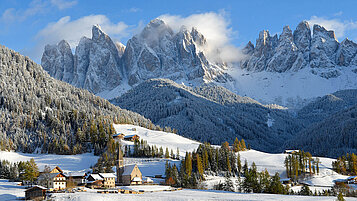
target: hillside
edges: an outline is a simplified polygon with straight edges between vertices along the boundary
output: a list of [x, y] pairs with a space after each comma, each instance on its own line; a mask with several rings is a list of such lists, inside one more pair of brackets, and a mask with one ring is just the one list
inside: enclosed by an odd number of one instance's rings
[[307, 123], [313, 123], [321, 121], [329, 116], [341, 111], [349, 108], [357, 104], [357, 89], [350, 89], [348, 90], [343, 90], [317, 98], [318, 99], [303, 107], [302, 109], [298, 111], [298, 117], [303, 120]]
[[[243, 139], [255, 149], [272, 152], [281, 151], [281, 143], [290, 138], [301, 128], [296, 120], [289, 115], [285, 110], [263, 105], [249, 98], [239, 96], [221, 87], [206, 87], [194, 89], [181, 85], [169, 80], [161, 79], [151, 79], [130, 90], [119, 98], [111, 100], [112, 103], [124, 108], [140, 113], [162, 127], [169, 126], [178, 130], [178, 134], [203, 142], [209, 142], [213, 144], [219, 144], [224, 141], [233, 142], [236, 137]], [[198, 94], [196, 93], [203, 93], [205, 97]]]
[[36, 151], [45, 153], [70, 154], [82, 153], [94, 149], [97, 154], [106, 146], [107, 137], [113, 130], [111, 126], [113, 122], [129, 123], [146, 126], [152, 123], [140, 115], [136, 113], [124, 110], [109, 103], [108, 101], [96, 96], [85, 90], [78, 89], [70, 85], [52, 78], [43, 70], [41, 66], [35, 63], [28, 58], [3, 46], [0, 46], [0, 148], [2, 150], [14, 150], [26, 152], [31, 152]]
[[285, 147], [290, 148], [297, 148], [305, 150], [310, 152], [315, 155], [325, 156], [336, 157], [340, 156], [346, 153], [356, 153], [357, 142], [356, 138], [357, 128], [357, 105], [349, 108], [341, 111], [335, 114], [331, 115], [322, 121], [314, 124], [306, 129], [298, 133], [295, 138], [285, 143]]

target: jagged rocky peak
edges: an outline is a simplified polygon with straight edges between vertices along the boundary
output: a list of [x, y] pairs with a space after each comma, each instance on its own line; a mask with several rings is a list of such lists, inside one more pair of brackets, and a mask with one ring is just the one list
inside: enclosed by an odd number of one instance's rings
[[150, 22], [143, 30], [140, 34], [139, 37], [141, 39], [151, 46], [156, 45], [159, 43], [160, 39], [167, 37], [170, 38], [172, 37], [174, 33], [173, 32], [171, 28], [162, 20], [157, 18], [151, 21]]
[[299, 50], [300, 51], [304, 53], [309, 51], [310, 50], [311, 38], [311, 32], [310, 27], [307, 21], [303, 21], [299, 23], [293, 34], [294, 42], [297, 47]]
[[[357, 44], [347, 38], [341, 42], [338, 50], [337, 51], [336, 59], [336, 63], [341, 66], [346, 66], [351, 65], [349, 64], [356, 65], [356, 60], [354, 60], [353, 60], [355, 56], [357, 52]], [[353, 61], [351, 64], [352, 59]]]
[[207, 41], [206, 43], [206, 38], [198, 31], [196, 27], [192, 27], [191, 34], [194, 42], [195, 41], [198, 45], [202, 46], [206, 45]]
[[72, 52], [70, 46], [68, 42], [64, 40], [62, 40], [56, 45], [46, 45], [45, 48], [41, 62], [43, 67], [49, 74], [55, 78], [60, 80], [67, 81], [71, 80], [73, 77], [73, 71], [74, 67], [73, 64], [74, 60]]
[[334, 31], [328, 30], [321, 26], [316, 24], [313, 27], [313, 33], [311, 36], [311, 30], [308, 21], [301, 21], [293, 32], [288, 26], [284, 26], [283, 30], [278, 39], [277, 36], [271, 37], [268, 31], [264, 30], [259, 33], [255, 48], [252, 44], [248, 44], [243, 50], [247, 57], [241, 62], [241, 68], [251, 71], [260, 71], [264, 70], [268, 71], [277, 72], [296, 71], [306, 67], [317, 68], [333, 68], [337, 66], [346, 66], [357, 65], [357, 44], [350, 40], [346, 39], [340, 44], [336, 38]]
[[116, 47], [118, 51], [119, 56], [122, 57], [123, 53], [124, 54], [126, 46], [120, 42], [115, 42]]
[[298, 53], [297, 48], [293, 41], [293, 37], [292, 32], [289, 26], [285, 26], [282, 33], [279, 37], [278, 45], [275, 50], [274, 54], [270, 60], [267, 65], [267, 69], [268, 71], [279, 72], [284, 72], [292, 68], [293, 68], [295, 62], [298, 56]]
[[323, 37], [330, 38], [336, 41], [338, 40], [336, 39], [334, 31], [330, 30], [326, 30], [323, 26], [316, 24], [314, 24], [313, 29], [313, 35], [316, 36], [322, 35], [321, 36]]
[[120, 70], [120, 55], [117, 47], [108, 35], [103, 32], [99, 25], [94, 25], [92, 28], [92, 38], [82, 37], [75, 51], [75, 55], [73, 56], [68, 43], [62, 40], [57, 46], [47, 46], [44, 53], [41, 61], [44, 68], [52, 77], [69, 83], [77, 87], [87, 89], [93, 93], [97, 93], [106, 90], [110, 90], [119, 85], [123, 77]]
[[247, 55], [252, 55], [254, 51], [254, 46], [252, 42], [250, 40], [244, 48], [243, 48], [242, 52]]
[[189, 30], [185, 27], [181, 27], [179, 31], [175, 33], [170, 26], [160, 19], [154, 19], [143, 30], [143, 31], [129, 40], [123, 56], [123, 60], [126, 71], [128, 74], [129, 85], [133, 86], [141, 82], [151, 78], [167, 78], [175, 81], [182, 80], [197, 84], [200, 83], [214, 81], [225, 81], [222, 78], [229, 75], [224, 75], [223, 68], [208, 61], [202, 47], [208, 44], [205, 38], [195, 27]]
[[315, 24], [313, 27], [313, 35], [311, 43], [310, 56], [310, 66], [314, 68], [332, 68], [336, 66], [335, 60], [336, 54], [336, 52], [339, 46], [339, 44], [337, 40], [333, 31], [328, 31], [323, 27], [319, 25]]

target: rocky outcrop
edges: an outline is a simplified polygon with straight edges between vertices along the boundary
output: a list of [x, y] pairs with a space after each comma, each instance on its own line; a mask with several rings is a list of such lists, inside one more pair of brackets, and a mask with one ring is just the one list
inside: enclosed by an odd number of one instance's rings
[[50, 74], [51, 76], [57, 79], [62, 80], [66, 82], [70, 82], [73, 78], [74, 63], [74, 59], [69, 43], [64, 40], [63, 40], [58, 43], [58, 45], [47, 45], [45, 46], [45, 50], [43, 56], [41, 60], [44, 70], [51, 73]]
[[62, 41], [57, 45], [50, 45], [46, 46], [42, 59], [42, 64], [45, 70], [52, 76], [56, 78], [67, 82], [75, 86], [87, 89], [93, 93], [97, 93], [112, 89], [122, 84], [126, 84], [133, 86], [146, 80], [152, 78], [168, 78], [175, 81], [182, 82], [186, 82], [192, 85], [198, 85], [203, 83], [215, 81], [220, 82], [225, 82], [232, 78], [224, 72], [227, 66], [222, 62], [210, 62], [207, 58], [204, 52], [207, 42], [204, 36], [195, 28], [188, 30], [184, 27], [176, 33], [163, 21], [159, 19], [154, 19], [141, 32], [130, 39], [126, 46], [118, 42], [114, 43], [109, 36], [102, 31], [99, 26], [93, 26], [92, 33], [92, 38], [83, 37], [76, 48], [74, 57], [67, 42]]
[[[357, 51], [357, 44], [347, 39], [346, 39], [340, 43], [337, 40], [333, 31], [329, 31], [319, 25], [314, 25], [312, 36], [308, 22], [302, 21], [293, 33], [288, 26], [284, 27], [282, 34], [279, 37], [278, 41], [275, 43], [274, 37], [270, 37], [268, 31], [261, 31], [255, 47], [249, 41], [248, 45], [242, 50], [246, 55], [246, 59], [241, 62], [241, 68], [251, 71], [264, 71], [277, 72], [296, 71], [305, 67], [318, 68], [333, 68], [337, 66], [348, 66], [357, 65], [357, 59], [356, 55]], [[340, 75], [338, 73], [333, 75]]]
[[69, 83], [77, 87], [80, 87], [88, 90], [94, 93], [112, 89], [120, 84], [122, 79], [122, 72], [120, 69], [120, 55], [117, 47], [107, 34], [102, 31], [98, 25], [92, 27], [92, 37], [91, 39], [84, 37], [81, 39], [75, 51], [75, 55], [73, 56], [69, 45], [66, 41], [62, 41], [57, 45], [47, 45], [41, 61], [43, 67], [52, 77]]
[[214, 81], [225, 82], [229, 76], [224, 74], [225, 67], [223, 63], [219, 64], [214, 64], [208, 61], [202, 49], [207, 43], [203, 35], [194, 28], [189, 30], [183, 26], [178, 33], [174, 33], [170, 27], [163, 21], [159, 19], [155, 19], [148, 24], [141, 33], [135, 36], [128, 41], [123, 58], [124, 67], [128, 73], [129, 85], [134, 85], [150, 78], [168, 78], [175, 81], [184, 80], [194, 83], [201, 83]]

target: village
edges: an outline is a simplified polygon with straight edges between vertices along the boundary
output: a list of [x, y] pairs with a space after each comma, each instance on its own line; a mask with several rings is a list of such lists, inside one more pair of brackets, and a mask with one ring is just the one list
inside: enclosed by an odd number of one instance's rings
[[[162, 185], [164, 180], [163, 175], [152, 175], [153, 178], [143, 176], [137, 164], [124, 165], [124, 160], [123, 153], [119, 145], [118, 155], [118, 159], [116, 162], [115, 173], [99, 172], [100, 173], [80, 172], [65, 172], [58, 166], [51, 169], [47, 166], [45, 167], [44, 171], [40, 172], [35, 182], [24, 181], [20, 184], [30, 187], [25, 190], [25, 200], [42, 200], [50, 197], [55, 193], [66, 193], [85, 192], [89, 189], [94, 190], [98, 193], [105, 194], [111, 193], [134, 194], [142, 194], [146, 191], [152, 192], [155, 191], [172, 191], [181, 190], [181, 188], [173, 188], [168, 186]], [[112, 136], [115, 141], [121, 143], [124, 141], [128, 144], [132, 144], [129, 142], [136, 142], [140, 140], [140, 136], [134, 134], [130, 135], [126, 135], [123, 133], [117, 133]], [[142, 188], [128, 188], [128, 186], [142, 186]], [[135, 132], [135, 128], [130, 130]]]
[[[133, 196], [134, 201], [138, 196], [154, 196], [155, 193], [166, 192], [168, 196], [182, 196], [181, 191], [188, 192], [189, 188], [181, 188], [166, 182], [165, 167], [168, 163], [176, 164], [178, 168], [180, 164], [184, 159], [185, 153], [194, 151], [199, 147], [201, 143], [187, 139], [172, 133], [168, 133], [160, 131], [152, 131], [138, 126], [126, 125], [115, 125], [117, 133], [112, 136], [114, 140], [122, 145], [118, 147], [116, 161], [114, 162], [110, 172], [106, 171], [93, 172], [92, 165], [94, 160], [97, 161], [98, 157], [92, 159], [88, 158], [88, 154], [84, 154], [84, 161], [93, 161], [84, 166], [82, 161], [77, 160], [70, 162], [65, 162], [70, 156], [65, 156], [53, 155], [48, 158], [55, 158], [56, 159], [42, 161], [43, 157], [48, 156], [41, 154], [34, 160], [39, 161], [39, 173], [33, 181], [24, 180], [12, 185], [22, 185], [25, 200], [35, 200], [52, 199], [56, 200], [60, 198], [66, 200], [68, 196], [73, 197], [83, 196], [85, 197], [92, 196], [98, 198], [121, 196]], [[281, 175], [280, 181], [283, 186], [298, 193], [305, 186], [309, 186], [312, 192], [322, 192], [330, 189], [337, 184], [344, 185], [357, 186], [357, 177], [341, 175], [331, 170], [331, 163], [334, 159], [324, 158], [319, 159], [320, 163], [316, 162], [317, 158], [311, 160], [314, 173], [311, 177], [310, 172], [306, 170], [306, 179], [299, 175], [299, 179], [294, 179], [294, 175], [289, 175], [283, 161], [290, 156], [297, 156], [300, 154], [299, 150], [287, 150], [283, 153], [279, 154], [272, 154], [251, 150], [246, 150], [239, 153], [241, 161], [248, 161], [249, 165], [256, 163], [258, 172], [268, 169], [270, 176], [277, 172]], [[127, 146], [134, 146], [137, 142], [145, 139], [148, 143], [172, 149], [180, 148], [179, 154], [181, 159], [174, 158], [143, 158], [127, 157], [122, 154], [127, 152], [122, 149]], [[211, 192], [205, 190], [215, 189], [217, 185], [225, 183], [225, 175], [216, 175], [207, 173], [200, 183], [199, 192], [207, 194], [214, 193], [220, 193], [220, 191]], [[230, 178], [235, 181], [237, 177]], [[78, 165], [82, 167], [72, 168]], [[1, 191], [1, 182], [0, 187], [0, 195]], [[134, 147], [130, 150], [134, 151]]]

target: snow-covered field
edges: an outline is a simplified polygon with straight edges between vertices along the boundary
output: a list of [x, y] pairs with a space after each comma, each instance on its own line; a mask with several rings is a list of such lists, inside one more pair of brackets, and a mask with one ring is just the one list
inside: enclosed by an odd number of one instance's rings
[[[346, 89], [353, 89], [357, 88], [357, 84], [356, 73], [352, 72], [353, 67], [337, 67], [333, 69], [313, 69], [318, 75], [311, 73], [312, 68], [306, 68], [302, 69], [297, 72], [291, 72], [277, 73], [262, 71], [264, 72], [249, 72], [235, 67], [234, 72], [229, 73], [236, 79], [235, 86], [226, 86], [231, 90], [240, 95], [250, 97], [265, 104], [276, 104], [289, 107], [290, 108], [299, 108], [305, 103], [319, 96], [323, 96], [336, 91]], [[319, 76], [320, 73], [327, 72], [335, 69], [341, 72], [341, 75], [335, 78], [326, 79]]]
[[63, 171], [70, 171], [85, 172], [89, 170], [91, 166], [95, 164], [98, 160], [98, 156], [94, 156], [92, 153], [88, 153], [75, 155], [65, 155], [43, 154], [32, 154], [17, 152], [12, 152], [0, 151], [0, 160], [7, 160], [11, 162], [27, 161], [33, 158], [41, 171], [45, 167], [43, 166], [48, 165], [51, 167], [59, 166]]
[[[258, 170], [261, 171], [267, 169], [272, 176], [276, 172], [280, 173], [281, 178], [286, 178], [286, 173], [284, 165], [284, 161], [287, 154], [274, 154], [266, 153], [254, 150], [250, 150], [248, 151], [240, 152], [241, 160], [244, 165], [244, 160], [248, 161], [249, 167], [254, 161]], [[302, 182], [312, 186], [318, 186], [330, 188], [334, 185], [334, 180], [339, 179], [346, 179], [348, 176], [341, 175], [336, 173], [337, 172], [332, 171], [332, 161], [335, 159], [319, 157], [321, 162], [320, 167], [320, 173], [314, 176], [303, 181]]]
[[[155, 145], [159, 147], [161, 146], [165, 149], [166, 147], [173, 150], [175, 154], [178, 147], [180, 152], [180, 156], [184, 156], [187, 151], [191, 152], [196, 149], [199, 145], [201, 143], [181, 136], [173, 133], [169, 133], [161, 131], [155, 131], [144, 128], [139, 126], [135, 126], [126, 124], [114, 124], [114, 128], [116, 129], [117, 133], [123, 133], [126, 135], [131, 135], [135, 134], [141, 137], [139, 138], [142, 139], [146, 140], [149, 145]], [[131, 144], [133, 143], [131, 142], [121, 141], [124, 143]], [[133, 128], [137, 129], [135, 130], [137, 131], [133, 131]]]
[[[281, 195], [265, 194], [248, 194], [236, 193], [220, 191], [198, 190], [188, 190], [183, 190], [168, 192], [160, 192], [146, 193], [137, 195], [119, 194], [100, 194], [92, 192], [79, 193], [71, 194], [56, 194], [53, 200], [80, 201], [89, 201], [93, 200], [98, 201], [108, 201], [117, 200], [136, 201], [138, 200], [147, 201], [151, 200], [160, 201], [203, 200], [226, 200], [249, 201], [308, 201], [312, 200], [323, 201], [332, 201], [337, 198], [331, 197], [320, 197], [298, 196]], [[347, 201], [357, 200], [357, 198], [346, 198]]]

